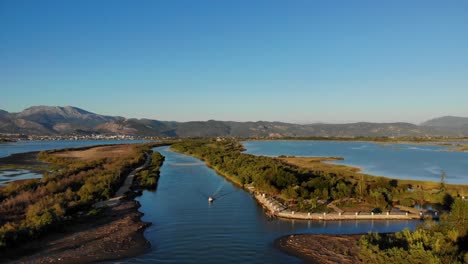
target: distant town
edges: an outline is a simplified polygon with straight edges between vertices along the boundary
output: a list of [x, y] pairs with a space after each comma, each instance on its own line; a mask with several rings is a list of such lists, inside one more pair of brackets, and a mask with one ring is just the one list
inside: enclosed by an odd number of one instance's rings
[[107, 135], [101, 134], [79, 135], [34, 135], [16, 134], [0, 133], [0, 137], [1, 141], [5, 142], [12, 141], [10, 142], [25, 140], [158, 140], [163, 138], [147, 136], [120, 135]]

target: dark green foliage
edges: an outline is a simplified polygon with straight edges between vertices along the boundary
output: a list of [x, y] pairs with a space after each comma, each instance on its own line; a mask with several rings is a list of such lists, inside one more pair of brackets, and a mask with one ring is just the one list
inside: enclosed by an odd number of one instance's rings
[[391, 263], [466, 263], [466, 257], [468, 253], [467, 245], [468, 213], [468, 203], [460, 199], [456, 199], [453, 204], [450, 213], [444, 215], [441, 220], [440, 224], [429, 222], [422, 226], [418, 227], [416, 231], [412, 232], [407, 229], [397, 233], [380, 235], [376, 233], [372, 233], [361, 238], [360, 243], [361, 251], [359, 256], [364, 263], [386, 264]]
[[145, 189], [154, 190], [156, 187], [160, 174], [160, 167], [161, 167], [163, 163], [165, 158], [158, 152], [154, 152], [151, 156], [151, 162], [147, 168], [137, 173], [135, 185], [141, 188]]
[[[278, 159], [270, 157], [258, 156], [242, 153], [243, 147], [238, 141], [225, 139], [220, 141], [212, 140], [187, 140], [173, 144], [171, 148], [179, 152], [192, 155], [204, 161], [222, 175], [240, 185], [251, 184], [259, 191], [274, 195], [288, 201], [299, 210], [316, 211], [323, 211], [324, 207], [317, 204], [317, 200], [325, 201], [358, 196], [357, 185], [344, 178], [324, 171], [316, 172], [307, 171], [295, 166], [289, 165]], [[373, 199], [376, 207], [386, 208], [391, 201], [391, 185], [388, 180], [380, 180], [374, 184], [369, 192], [374, 193], [375, 197], [368, 195], [369, 199]]]

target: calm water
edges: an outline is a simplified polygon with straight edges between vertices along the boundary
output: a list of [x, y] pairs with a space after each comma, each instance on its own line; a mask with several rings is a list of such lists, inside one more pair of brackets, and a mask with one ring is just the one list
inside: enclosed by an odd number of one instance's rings
[[[54, 141], [50, 141], [21, 141], [10, 143], [4, 143], [0, 144], [0, 158], [8, 156], [17, 153], [22, 153], [26, 152], [47, 150], [65, 148], [89, 146], [96, 145], [113, 144], [136, 143], [148, 142], [144, 140], [60, 140]], [[37, 178], [41, 178], [42, 174], [35, 173], [28, 170], [0, 170], [0, 186], [4, 185], [11, 181]]]
[[361, 142], [312, 141], [252, 141], [248, 142], [243, 142], [247, 153], [258, 155], [276, 156], [283, 155], [306, 156], [332, 156], [343, 157], [345, 161], [338, 161], [338, 163], [361, 167], [365, 173], [403, 179], [427, 180], [439, 182], [442, 170], [447, 174], [447, 182], [457, 184], [468, 184], [468, 152], [446, 152], [447, 147], [437, 146], [398, 144], [381, 144]]
[[0, 158], [8, 156], [12, 154], [19, 153], [56, 149], [64, 148], [79, 147], [108, 144], [116, 144], [135, 143], [139, 143], [148, 142], [145, 140], [47, 140], [43, 141], [21, 141], [9, 143], [0, 143]]
[[28, 179], [41, 178], [42, 174], [37, 173], [29, 171], [29, 170], [22, 169], [14, 170], [1, 170], [0, 168], [0, 186], [1, 186], [13, 181], [20, 180]]
[[[234, 186], [195, 158], [169, 151], [167, 147], [155, 148], [167, 158], [161, 169], [161, 174], [157, 190], [153, 192], [145, 191], [142, 196], [138, 198], [142, 206], [139, 210], [144, 213], [143, 220], [154, 224], [145, 231], [145, 237], [151, 242], [152, 248], [147, 254], [127, 260], [128, 263], [290, 263], [301, 263], [298, 259], [287, 255], [276, 249], [273, 244], [275, 239], [287, 234], [301, 233], [341, 234], [364, 233], [371, 231], [386, 232], [399, 231], [406, 227], [413, 229], [420, 222], [416, 221], [353, 221], [331, 222], [268, 219], [262, 209], [248, 193]], [[219, 194], [227, 194], [210, 205], [206, 196], [210, 195], [220, 189]]]

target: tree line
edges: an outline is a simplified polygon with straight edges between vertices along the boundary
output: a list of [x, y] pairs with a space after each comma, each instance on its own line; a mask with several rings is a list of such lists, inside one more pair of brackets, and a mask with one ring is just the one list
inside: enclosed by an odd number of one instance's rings
[[437, 202], [449, 209], [454, 197], [442, 188], [436, 193], [430, 193], [419, 185], [407, 184], [400, 184], [398, 180], [361, 174], [356, 172], [350, 172], [342, 173], [338, 170], [325, 168], [318, 170], [309, 170], [288, 164], [278, 158], [252, 155], [243, 153], [244, 147], [235, 139], [214, 140], [206, 139], [193, 139], [174, 143], [171, 148], [176, 151], [194, 156], [204, 161], [219, 173], [241, 186], [248, 185], [254, 186], [257, 191], [269, 194], [287, 202], [295, 209], [313, 212], [320, 212], [328, 210], [320, 204], [345, 198], [354, 198], [374, 208], [382, 210], [391, 209], [395, 202], [402, 203], [412, 207], [418, 199], [423, 200], [428, 199]]

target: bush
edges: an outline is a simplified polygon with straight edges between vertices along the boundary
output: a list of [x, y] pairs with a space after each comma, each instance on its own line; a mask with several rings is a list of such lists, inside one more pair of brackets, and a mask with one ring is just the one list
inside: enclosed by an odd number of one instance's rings
[[[42, 151], [38, 156], [42, 160], [50, 163], [50, 172], [45, 174], [41, 180], [33, 180], [27, 181], [22, 184], [11, 184], [0, 188], [0, 237], [0, 248], [14, 245], [15, 243], [39, 236], [51, 228], [64, 221], [65, 217], [78, 217], [75, 213], [79, 211], [87, 211], [91, 214], [98, 212], [90, 209], [93, 204], [101, 200], [110, 198], [115, 192], [128, 172], [142, 163], [145, 158], [144, 152], [149, 150], [151, 145], [132, 145], [134, 155], [128, 159], [123, 157], [89, 160], [78, 160], [50, 155], [58, 150]], [[155, 184], [150, 179], [148, 183]]]

